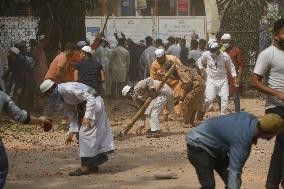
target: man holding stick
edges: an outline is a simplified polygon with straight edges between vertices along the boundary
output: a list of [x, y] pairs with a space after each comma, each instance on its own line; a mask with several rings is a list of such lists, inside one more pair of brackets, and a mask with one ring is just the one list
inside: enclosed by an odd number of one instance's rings
[[[166, 84], [164, 84], [160, 91], [161, 92], [157, 92], [157, 89], [161, 82], [162, 81], [154, 80], [150, 77], [147, 78], [138, 82], [136, 86], [133, 89], [129, 86], [125, 86], [122, 91], [122, 95], [127, 97], [135, 102], [140, 106], [144, 104], [149, 97], [152, 97], [153, 101], [151, 103], [148, 107], [145, 113], [146, 115], [150, 115], [150, 122], [151, 132], [149, 136], [147, 137], [160, 137], [159, 115], [160, 115], [165, 106], [171, 113], [173, 109], [173, 93], [170, 87]], [[137, 134], [142, 134], [142, 129], [146, 128], [145, 127], [145, 117], [141, 116], [143, 117], [139, 120], [141, 121], [140, 127], [137, 130]]]

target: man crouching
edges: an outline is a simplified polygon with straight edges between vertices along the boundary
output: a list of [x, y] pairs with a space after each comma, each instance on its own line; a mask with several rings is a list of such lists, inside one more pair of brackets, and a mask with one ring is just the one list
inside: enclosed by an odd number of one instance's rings
[[[153, 100], [145, 112], [146, 115], [150, 115], [150, 124], [151, 130], [150, 135], [147, 136], [150, 137], [156, 137], [154, 138], [160, 137], [160, 133], [159, 116], [162, 111], [166, 106], [169, 112], [173, 112], [174, 103], [173, 105], [174, 99], [172, 89], [166, 84], [161, 88], [160, 92], [158, 92], [156, 90], [162, 81], [154, 80], [150, 77], [145, 79], [138, 82], [134, 88], [133, 88], [129, 86], [125, 86], [122, 91], [122, 95], [127, 97], [135, 102], [140, 106], [142, 106], [149, 97], [153, 97]], [[143, 128], [145, 128], [145, 117], [142, 117], [140, 121], [140, 126], [137, 130], [137, 134], [141, 134]]]
[[76, 176], [87, 175], [94, 171], [98, 171], [98, 165], [100, 165], [108, 160], [107, 154], [112, 153], [115, 148], [114, 146], [112, 132], [107, 117], [103, 100], [94, 89], [84, 84], [75, 82], [69, 82], [60, 84], [56, 84], [50, 80], [46, 80], [41, 84], [40, 88], [43, 93], [48, 96], [52, 94], [58, 97], [64, 104], [64, 109], [69, 117], [69, 135], [66, 141], [66, 145], [71, 143], [75, 133], [79, 133], [79, 155], [81, 159], [81, 167], [69, 173], [69, 176]]

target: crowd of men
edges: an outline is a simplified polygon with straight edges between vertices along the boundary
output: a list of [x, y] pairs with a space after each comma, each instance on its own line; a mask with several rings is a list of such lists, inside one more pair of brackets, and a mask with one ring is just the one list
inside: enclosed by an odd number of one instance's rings
[[[42, 93], [48, 97], [43, 113], [44, 117], [39, 118], [36, 123], [42, 124], [49, 122], [56, 106], [63, 109], [63, 116], [69, 118], [69, 134], [66, 140], [67, 145], [76, 137], [79, 142], [79, 154], [81, 161], [81, 167], [69, 173], [70, 176], [86, 175], [99, 170], [99, 166], [108, 160], [108, 155], [115, 150], [111, 128], [108, 121], [103, 98], [110, 96], [118, 98], [126, 97], [135, 102], [138, 108], [144, 104], [150, 96], [153, 100], [144, 114], [140, 119], [136, 134], [142, 134], [145, 127], [146, 116], [149, 115], [150, 127], [147, 137], [161, 137], [160, 117], [163, 113], [166, 119], [169, 113], [175, 112], [176, 119], [183, 118], [183, 127], [193, 128], [186, 136], [189, 160], [195, 168], [202, 188], [207, 189], [215, 188], [215, 184], [213, 170], [216, 170], [224, 182], [226, 187], [231, 189], [240, 188], [242, 168], [249, 155], [252, 145], [256, 143], [257, 138], [270, 139], [277, 134], [275, 147], [272, 157], [266, 187], [270, 189], [278, 188], [279, 184], [283, 182], [284, 176], [282, 168], [283, 160], [283, 144], [284, 92], [284, 68], [282, 63], [284, 55], [284, 19], [276, 21], [274, 28], [275, 33], [273, 45], [260, 53], [252, 78], [252, 86], [267, 94], [266, 114], [259, 121], [253, 114], [241, 111], [240, 103], [241, 83], [244, 63], [241, 50], [235, 46], [231, 35], [226, 33], [219, 39], [206, 40], [193, 38], [190, 43], [190, 48], [187, 47], [185, 39], [177, 38], [170, 36], [165, 43], [160, 39], [155, 40], [149, 36], [137, 43], [123, 35], [119, 38], [116, 33], [117, 44], [116, 48], [110, 48], [110, 42], [103, 38], [98, 38], [91, 44], [86, 41], [80, 41], [76, 43], [67, 43], [48, 66], [44, 48], [48, 42], [48, 36], [42, 34], [38, 40], [30, 40], [28, 50], [26, 42], [22, 41], [10, 48], [6, 59], [2, 48], [0, 52], [1, 57], [0, 80], [3, 109], [6, 105], [15, 112], [14, 118], [20, 122], [29, 123], [31, 119], [28, 114], [16, 107], [17, 111], [10, 106], [12, 97], [22, 108], [31, 108], [33, 102], [26, 99], [34, 99], [33, 95], [38, 96]], [[211, 118], [196, 126], [196, 121], [201, 121], [215, 99], [219, 102], [221, 116]], [[7, 172], [7, 159], [5, 165], [0, 165], [0, 187], [4, 185]], [[227, 109], [229, 96], [233, 96], [236, 113], [227, 115]], [[5, 149], [0, 141], [0, 155], [5, 156]], [[169, 73], [170, 76], [162, 87], [161, 83]], [[6, 70], [4, 61], [8, 61]], [[261, 82], [266, 78], [266, 83]], [[23, 119], [18, 118], [23, 115]]]

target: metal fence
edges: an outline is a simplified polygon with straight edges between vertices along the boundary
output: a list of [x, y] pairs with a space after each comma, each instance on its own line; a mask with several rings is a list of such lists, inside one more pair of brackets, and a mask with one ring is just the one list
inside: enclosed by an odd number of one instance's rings
[[5, 49], [9, 49], [12, 46], [17, 42], [21, 40], [23, 40], [27, 41], [30, 39], [35, 39], [36, 37], [37, 30], [38, 18], [34, 17], [14, 16], [1, 16], [0, 19], [0, 42], [1, 46]]

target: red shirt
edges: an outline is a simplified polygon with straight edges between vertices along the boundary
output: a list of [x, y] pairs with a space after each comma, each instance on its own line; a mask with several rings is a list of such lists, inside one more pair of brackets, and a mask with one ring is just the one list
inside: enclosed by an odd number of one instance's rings
[[[240, 49], [236, 47], [232, 47], [225, 50], [225, 51], [230, 57], [231, 58], [236, 70], [237, 76], [239, 73], [239, 69], [242, 68], [243, 68], [244, 64], [243, 56], [241, 51]], [[230, 73], [228, 72], [227, 74], [229, 83], [230, 93], [230, 94], [236, 92], [241, 92], [243, 87], [240, 85], [239, 89], [234, 86], [234, 80]]]

